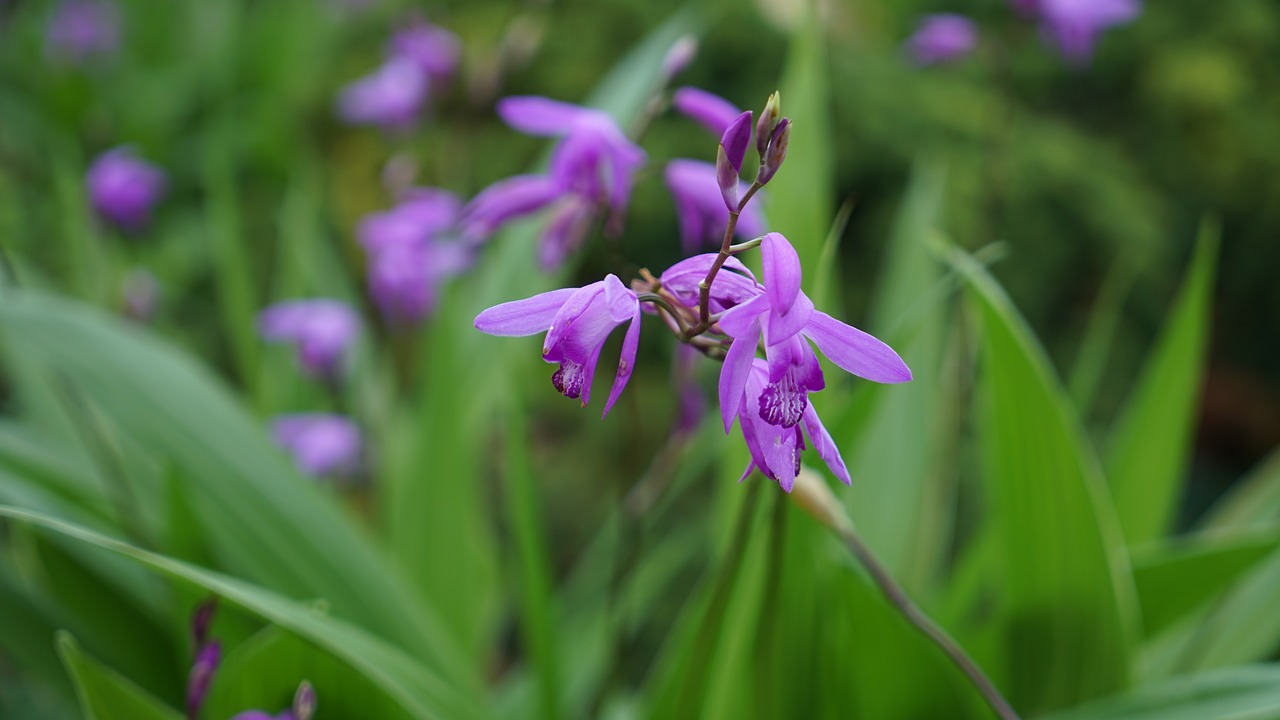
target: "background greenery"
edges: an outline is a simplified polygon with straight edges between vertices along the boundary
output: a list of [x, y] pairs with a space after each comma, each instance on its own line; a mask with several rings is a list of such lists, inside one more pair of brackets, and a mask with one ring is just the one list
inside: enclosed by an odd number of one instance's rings
[[[385, 2], [348, 15], [316, 0], [127, 0], [120, 56], [79, 70], [49, 61], [41, 43], [50, 3], [9, 2], [0, 11], [0, 241], [16, 275], [0, 291], [0, 716], [178, 718], [191, 651], [185, 623], [194, 604], [211, 592], [225, 598], [213, 631], [228, 649], [205, 718], [285, 705], [303, 676], [318, 688], [322, 717], [984, 717], [985, 708], [951, 665], [887, 607], [835, 537], [760, 478], [734, 484], [746, 452], [712, 420], [689, 434], [672, 433], [671, 342], [648, 326], [633, 384], [605, 423], [551, 392], [534, 341], [492, 340], [470, 329], [478, 309], [547, 288], [664, 267], [679, 257], [672, 205], [655, 172], [639, 188], [619, 243], [598, 239], [558, 275], [531, 273], [536, 224], [523, 224], [494, 239], [476, 270], [453, 283], [436, 319], [408, 337], [388, 333], [365, 298], [355, 222], [392, 202], [379, 177], [395, 152], [415, 160], [419, 181], [467, 194], [538, 163], [546, 145], [505, 128], [491, 112], [496, 97], [527, 92], [600, 105], [630, 126], [661, 87], [657, 66], [676, 37], [700, 36], [699, 57], [679, 79], [755, 109], [777, 87], [796, 126], [791, 153], [768, 198], [769, 224], [796, 243], [818, 304], [889, 341], [916, 372], [905, 387], [838, 382], [816, 400], [855, 476], [854, 488], [834, 488], [864, 537], [913, 596], [970, 651], [1023, 714], [1057, 717], [1280, 717], [1280, 614], [1280, 462], [1262, 459], [1280, 440], [1276, 267], [1280, 8], [1248, 0], [1152, 2], [1135, 24], [1107, 33], [1091, 66], [1069, 68], [1002, 2], [832, 2], [817, 20], [801, 2]], [[376, 66], [386, 36], [412, 7], [460, 34], [466, 47], [463, 74], [420, 131], [399, 139], [341, 126], [331, 109], [337, 88]], [[260, 345], [253, 314], [276, 299], [333, 296], [361, 305], [369, 322], [349, 384], [338, 398], [298, 376], [286, 349]], [[280, 412], [342, 408], [359, 419], [369, 438], [370, 484], [344, 489], [300, 478], [265, 435], [266, 418]], [[126, 142], [169, 172], [170, 188], [149, 231], [129, 238], [102, 230], [87, 211], [82, 173], [97, 153]], [[920, 12], [965, 11], [982, 25], [979, 51], [957, 66], [916, 69], [900, 49]], [[644, 136], [652, 160], [711, 157], [713, 140], [686, 119], [665, 115]], [[148, 329], [118, 320], [122, 278], [140, 265], [161, 281], [160, 313]]]

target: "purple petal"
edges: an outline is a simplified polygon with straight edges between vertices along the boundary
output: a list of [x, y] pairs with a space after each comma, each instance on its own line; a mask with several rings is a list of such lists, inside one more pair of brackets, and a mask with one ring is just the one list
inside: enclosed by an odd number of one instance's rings
[[388, 51], [391, 56], [407, 59], [413, 62], [436, 83], [446, 83], [456, 70], [461, 52], [461, 43], [457, 35], [443, 28], [424, 22], [418, 22], [395, 33], [389, 42]]
[[615, 403], [626, 386], [633, 371], [637, 355], [641, 322], [641, 315], [638, 302], [636, 302], [631, 321], [623, 341], [616, 376], [603, 412], [602, 417], [606, 416]]
[[547, 223], [539, 242], [539, 261], [542, 267], [549, 270], [558, 267], [564, 260], [566, 256], [581, 244], [596, 217], [595, 205], [588, 200], [578, 195], [570, 195], [563, 197]]
[[738, 116], [740, 111], [731, 103], [723, 98], [703, 90], [691, 87], [682, 87], [673, 94], [672, 103], [676, 110], [694, 120], [705, 127], [716, 136], [721, 136]]
[[819, 311], [815, 311], [803, 333], [813, 341], [824, 355], [839, 367], [850, 373], [876, 382], [887, 383], [907, 382], [912, 379], [911, 371], [896, 353], [888, 346], [876, 338]]
[[747, 149], [751, 142], [751, 136], [753, 124], [751, 111], [744, 111], [727, 127], [721, 138], [721, 145], [725, 150], [726, 155], [736, 174], [740, 173]]
[[428, 80], [426, 74], [412, 61], [401, 58], [392, 58], [375, 72], [348, 85], [341, 91], [337, 103], [338, 115], [350, 124], [372, 124], [391, 130], [402, 129], [413, 124], [426, 103], [428, 95]]
[[537, 212], [563, 194], [561, 187], [549, 177], [540, 175], [518, 175], [494, 183], [481, 192], [463, 209], [461, 222], [464, 234], [477, 239], [489, 236], [505, 223], [515, 218]]
[[770, 345], [778, 344], [800, 332], [810, 320], [814, 311], [814, 306], [811, 300], [802, 292], [797, 295], [796, 300], [785, 313], [780, 313], [775, 309], [770, 310], [765, 329], [766, 343]]
[[546, 331], [551, 328], [553, 320], [569, 298], [580, 290], [574, 288], [562, 288], [539, 294], [526, 299], [504, 303], [487, 309], [476, 317], [474, 324], [477, 329], [487, 334], [498, 336], [526, 336]]
[[272, 422], [272, 433], [274, 441], [293, 456], [296, 465], [301, 472], [314, 477], [334, 475], [348, 475], [355, 472], [360, 462], [362, 438], [359, 428], [346, 416], [327, 413], [305, 413], [280, 416]]
[[608, 274], [604, 281], [604, 295], [611, 319], [617, 323], [625, 322], [629, 318], [633, 317], [638, 308], [638, 301], [636, 293], [626, 287], [616, 275]]
[[819, 456], [838, 479], [846, 485], [851, 485], [851, 479], [847, 468], [832, 438], [828, 432], [811, 404], [804, 411], [803, 422], [811, 442]]
[[734, 419], [738, 412], [752, 369], [759, 333], [759, 322], [753, 319], [746, 333], [734, 340], [725, 358], [718, 387], [723, 422], [726, 434], [731, 430]]
[[759, 328], [760, 318], [768, 313], [769, 309], [767, 296], [761, 294], [726, 311], [717, 323], [723, 333], [735, 339], [742, 337], [759, 338]]
[[105, 152], [95, 160], [86, 173], [86, 187], [91, 204], [98, 215], [129, 231], [140, 229], [148, 223], [152, 209], [165, 191], [166, 180], [163, 172], [138, 158], [130, 147], [124, 146]]
[[766, 292], [775, 311], [785, 313], [791, 308], [800, 292], [802, 270], [799, 258], [793, 246], [779, 232], [765, 234], [761, 247], [764, 283]]
[[567, 134], [575, 124], [586, 115], [599, 112], [591, 109], [538, 96], [516, 96], [501, 99], [497, 105], [497, 113], [511, 127], [527, 134], [539, 136], [558, 136]]

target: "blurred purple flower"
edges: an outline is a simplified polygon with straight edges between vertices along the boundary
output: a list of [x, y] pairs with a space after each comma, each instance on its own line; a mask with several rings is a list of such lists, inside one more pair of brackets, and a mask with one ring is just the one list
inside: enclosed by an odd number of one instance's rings
[[718, 137], [739, 117], [741, 111], [726, 99], [695, 87], [681, 87], [673, 94], [672, 103], [676, 110], [696, 121]]
[[692, 35], [684, 35], [677, 39], [669, 49], [662, 62], [661, 75], [664, 80], [668, 82], [686, 68], [696, 56], [699, 46], [698, 39]]
[[933, 14], [922, 17], [915, 32], [907, 42], [907, 48], [914, 62], [922, 66], [959, 60], [972, 52], [977, 45], [978, 35], [976, 26], [969, 18], [956, 14]]
[[552, 178], [542, 175], [516, 175], [496, 182], [483, 190], [464, 207], [461, 217], [461, 224], [464, 235], [471, 240], [480, 240], [490, 236], [509, 221], [542, 210], [564, 194], [562, 189]]
[[272, 436], [275, 443], [292, 455], [296, 466], [303, 473], [313, 477], [339, 476], [347, 477], [355, 474], [359, 468], [361, 455], [362, 441], [360, 430], [350, 419], [342, 415], [323, 413], [308, 413], [277, 416], [272, 422]]
[[[712, 313], [717, 314], [741, 304], [763, 293], [762, 289], [749, 269], [736, 257], [730, 256], [724, 263], [721, 271], [717, 273], [709, 292], [709, 308]], [[698, 309], [701, 283], [716, 260], [718, 253], [705, 253], [685, 259], [666, 269], [660, 276], [661, 287], [683, 305], [693, 310]]]
[[258, 317], [258, 329], [261, 336], [268, 341], [289, 342], [296, 346], [299, 365], [311, 376], [327, 378], [336, 377], [347, 349], [356, 338], [360, 327], [359, 315], [346, 304], [330, 299], [283, 301], [262, 311]]
[[371, 294], [385, 317], [394, 324], [411, 324], [419, 322], [435, 310], [440, 283], [470, 268], [472, 260], [472, 250], [453, 237], [462, 204], [453, 194], [437, 189], [418, 189], [409, 192], [401, 203], [391, 210], [370, 215], [360, 222], [357, 232], [360, 243], [368, 255], [368, 281]]
[[405, 59], [414, 63], [428, 78], [435, 85], [445, 85], [451, 80], [457, 68], [461, 53], [461, 43], [457, 35], [447, 29], [419, 20], [396, 32], [389, 41], [387, 57]]
[[337, 104], [338, 115], [346, 122], [358, 125], [374, 125], [389, 131], [403, 131], [415, 123], [426, 104], [429, 90], [429, 77], [414, 60], [402, 57], [392, 57], [373, 73], [349, 84], [340, 93]]
[[679, 398], [678, 413], [673, 429], [676, 434], [692, 433], [701, 422], [706, 413], [706, 399], [696, 380], [696, 369], [701, 354], [692, 346], [684, 343], [677, 345], [673, 364], [672, 377]]
[[48, 27], [46, 37], [46, 49], [49, 56], [62, 60], [79, 64], [95, 56], [112, 55], [118, 50], [120, 42], [120, 19], [118, 6], [109, 0], [63, 0], [55, 10]]
[[[703, 244], [719, 245], [729, 218], [729, 212], [723, 200], [716, 177], [716, 167], [707, 162], [678, 159], [668, 162], [664, 176], [676, 205], [683, 251], [687, 254], [694, 252]], [[736, 235], [747, 239], [764, 233], [764, 220], [758, 204], [747, 206], [741, 214], [736, 229]], [[745, 193], [747, 184], [739, 180], [739, 191]]]
[[1097, 40], [1103, 31], [1108, 28], [1129, 23], [1137, 18], [1142, 8], [1139, 0], [1039, 0], [1038, 9], [1041, 18], [1043, 31], [1058, 47], [1064, 58], [1069, 62], [1079, 65], [1086, 64], [1091, 60]]
[[597, 215], [596, 205], [581, 195], [568, 194], [557, 201], [541, 237], [538, 250], [539, 262], [544, 269], [551, 269], [559, 266], [570, 253], [581, 245]]
[[607, 415], [631, 377], [638, 348], [641, 310], [638, 296], [611, 273], [605, 279], [577, 289], [569, 288], [554, 290], [525, 299], [497, 305], [482, 312], [475, 320], [475, 327], [486, 334], [501, 336], [524, 336], [546, 332], [543, 349], [543, 360], [559, 365], [552, 377], [553, 386], [567, 398], [580, 398], [583, 408], [588, 404], [593, 379], [600, 353], [609, 334], [622, 323], [631, 322], [624, 338], [616, 376], [602, 415]]
[[99, 216], [128, 231], [141, 230], [150, 220], [151, 210], [164, 192], [166, 184], [164, 173], [153, 166], [137, 158], [130, 147], [122, 146], [103, 153], [90, 166], [86, 175], [86, 184], [90, 202]]
[[186, 693], [186, 706], [188, 717], [197, 717], [207, 695], [214, 674], [220, 661], [220, 644], [216, 641], [210, 641], [198, 647], [195, 659], [188, 677]]

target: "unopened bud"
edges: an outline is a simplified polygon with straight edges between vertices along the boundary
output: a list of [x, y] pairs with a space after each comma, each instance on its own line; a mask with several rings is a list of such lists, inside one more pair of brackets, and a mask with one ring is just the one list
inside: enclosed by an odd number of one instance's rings
[[220, 660], [220, 644], [216, 641], [211, 641], [199, 648], [189, 674], [186, 693], [186, 706], [189, 717], [197, 717], [207, 695], [215, 672]]
[[751, 111], [744, 111], [725, 130], [721, 139], [721, 145], [724, 149], [729, 160], [736, 174], [740, 172], [751, 137], [752, 125], [752, 115]]
[[310, 683], [304, 680], [299, 686], [294, 699], [292, 707], [293, 720], [312, 720], [317, 706], [317, 698], [314, 689]]
[[697, 38], [691, 35], [685, 35], [676, 40], [668, 51], [662, 63], [662, 76], [668, 82], [686, 68], [695, 57], [699, 46]]
[[769, 98], [757, 121], [756, 130], [756, 147], [762, 163], [765, 158], [771, 136], [781, 118], [780, 97], [780, 92], [775, 91]]
[[822, 524], [839, 533], [846, 533], [853, 531], [853, 524], [844, 507], [832, 492], [824, 479], [816, 472], [806, 467], [802, 467], [797, 476], [789, 498]]
[[738, 212], [739, 183], [739, 173], [733, 166], [727, 156], [725, 147], [721, 145], [717, 149], [716, 172], [716, 179], [726, 206], [730, 212]]
[[198, 649], [206, 643], [210, 626], [217, 608], [217, 597], [212, 597], [197, 605], [192, 613], [191, 626], [194, 646]]
[[791, 124], [789, 118], [783, 118], [774, 130], [770, 139], [768, 148], [763, 158], [756, 182], [763, 185], [770, 181], [785, 160], [791, 128]]

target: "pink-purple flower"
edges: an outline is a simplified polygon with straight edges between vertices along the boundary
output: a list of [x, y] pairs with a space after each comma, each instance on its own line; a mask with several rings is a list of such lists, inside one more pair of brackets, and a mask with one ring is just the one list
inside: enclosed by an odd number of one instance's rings
[[558, 365], [552, 377], [554, 387], [568, 398], [579, 399], [584, 408], [588, 403], [597, 363], [607, 337], [620, 325], [631, 322], [625, 335], [614, 381], [602, 415], [607, 415], [626, 385], [632, 373], [638, 347], [641, 312], [637, 294], [624, 286], [617, 276], [610, 274], [603, 280], [578, 288], [557, 289], [522, 300], [505, 303], [485, 310], [475, 320], [475, 327], [485, 333], [500, 336], [524, 336], [546, 332], [542, 353], [544, 361]]
[[419, 322], [435, 310], [441, 283], [471, 267], [472, 250], [455, 236], [461, 204], [455, 195], [439, 189], [420, 188], [407, 193], [402, 201], [391, 210], [372, 214], [362, 220], [357, 230], [359, 241], [368, 256], [368, 281], [371, 294], [382, 313], [392, 324], [403, 325]]
[[461, 54], [461, 43], [457, 35], [446, 29], [418, 19], [395, 33], [388, 44], [388, 57], [407, 59], [417, 65], [426, 75], [435, 88], [448, 83], [456, 72]]
[[1057, 47], [1065, 59], [1077, 65], [1087, 63], [1092, 57], [1097, 40], [1106, 29], [1135, 21], [1141, 11], [1140, 0], [1014, 0], [1015, 7], [1026, 16], [1040, 18], [1043, 35]]
[[189, 673], [186, 691], [186, 706], [188, 717], [197, 717], [207, 695], [215, 672], [219, 664], [221, 656], [221, 646], [216, 640], [210, 640], [200, 645], [197, 649], [195, 659]]
[[734, 104], [719, 96], [701, 89], [687, 86], [678, 89], [672, 96], [672, 105], [677, 111], [696, 121], [717, 137], [722, 135], [725, 131], [742, 113]]
[[456, 35], [447, 30], [422, 21], [418, 21], [395, 33], [389, 42], [385, 62], [374, 72], [347, 85], [340, 93], [337, 103], [338, 114], [346, 122], [359, 125], [374, 125], [389, 131], [404, 131], [416, 123], [428, 104], [433, 90], [448, 83], [456, 69], [460, 53], [460, 43]]
[[[678, 159], [669, 162], [663, 175], [675, 202], [683, 249], [687, 253], [693, 252], [700, 246], [708, 243], [719, 245], [729, 218], [729, 211], [725, 205], [718, 185], [715, 166], [701, 161]], [[762, 234], [765, 227], [763, 216], [758, 205], [749, 205], [741, 213], [736, 228], [736, 235], [747, 239]], [[739, 180], [740, 192], [745, 193], [748, 185]]]
[[152, 209], [164, 192], [166, 185], [165, 174], [150, 164], [138, 158], [130, 147], [122, 146], [103, 153], [92, 164], [86, 174], [86, 187], [91, 205], [99, 216], [125, 230], [132, 231], [140, 230], [149, 223]]
[[329, 413], [302, 413], [279, 416], [273, 420], [271, 429], [274, 442], [292, 456], [298, 469], [305, 474], [314, 477], [350, 477], [359, 470], [362, 448], [362, 435], [355, 423], [345, 416]]
[[308, 375], [332, 379], [340, 372], [345, 355], [359, 333], [360, 321], [356, 312], [346, 304], [333, 299], [313, 299], [280, 302], [262, 311], [258, 317], [258, 332], [267, 341], [286, 342], [295, 345], [299, 364]]
[[120, 42], [120, 19], [118, 6], [109, 0], [63, 0], [54, 11], [46, 32], [46, 51], [51, 57], [78, 64], [97, 57], [112, 55], [118, 50]]
[[923, 16], [914, 33], [907, 42], [907, 49], [915, 63], [919, 65], [929, 65], [956, 61], [970, 54], [977, 45], [978, 35], [976, 25], [968, 18], [957, 14], [942, 13]]

